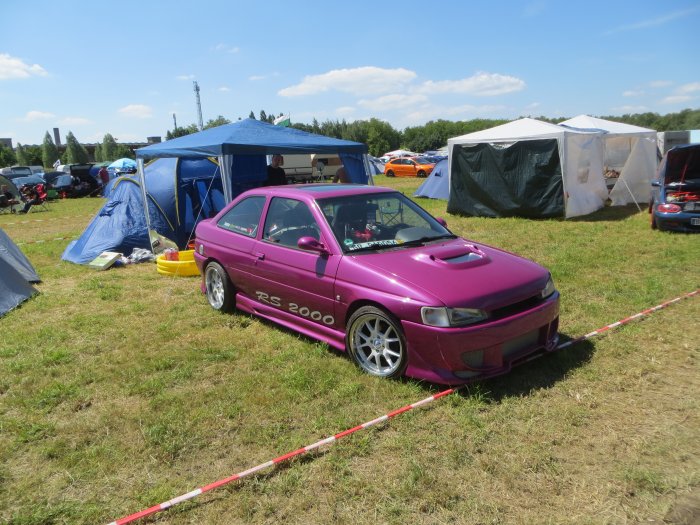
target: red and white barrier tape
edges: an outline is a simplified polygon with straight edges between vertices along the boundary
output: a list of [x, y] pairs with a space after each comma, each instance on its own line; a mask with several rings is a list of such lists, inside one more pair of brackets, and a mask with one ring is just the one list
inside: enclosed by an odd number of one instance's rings
[[[260, 471], [335, 442], [340, 439], [361, 430], [369, 428], [415, 408], [425, 405], [445, 396], [449, 395], [465, 387], [465, 385], [442, 391], [417, 402], [410, 404], [367, 422], [288, 453], [239, 473], [204, 486], [167, 501], [111, 522], [107, 525], [123, 525], [169, 508], [177, 504], [191, 499], [199, 495], [256, 473]], [[587, 339], [591, 338], [662, 309], [683, 299], [697, 295], [700, 290], [696, 290], [624, 319], [557, 346], [556, 350], [562, 349]]]

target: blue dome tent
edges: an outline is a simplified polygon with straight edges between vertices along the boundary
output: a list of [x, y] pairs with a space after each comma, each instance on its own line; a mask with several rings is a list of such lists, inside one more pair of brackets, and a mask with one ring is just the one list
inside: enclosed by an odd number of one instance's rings
[[450, 186], [449, 182], [448, 159], [443, 159], [436, 164], [430, 175], [421, 185], [413, 195], [417, 197], [424, 197], [447, 200], [449, 197]]
[[[217, 163], [211, 159], [188, 159], [166, 158], [151, 162], [144, 170], [146, 191], [142, 188], [140, 180], [132, 176], [123, 176], [111, 181], [106, 190], [107, 202], [93, 219], [78, 240], [71, 242], [62, 255], [62, 259], [79, 264], [87, 264], [104, 251], [115, 251], [128, 255], [136, 248], [151, 249], [149, 229], [171, 240], [181, 247], [185, 247], [198, 220], [212, 216], [223, 207], [224, 203]], [[148, 219], [144, 211], [144, 194], [148, 202]]]

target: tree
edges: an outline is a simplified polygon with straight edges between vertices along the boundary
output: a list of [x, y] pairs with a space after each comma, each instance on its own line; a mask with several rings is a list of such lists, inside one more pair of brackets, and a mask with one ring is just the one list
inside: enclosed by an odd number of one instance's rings
[[86, 150], [77, 140], [70, 130], [66, 137], [66, 145], [65, 162], [68, 164], [88, 162], [89, 158]]
[[48, 131], [47, 131], [44, 137], [42, 148], [42, 163], [45, 168], [52, 167], [57, 160], [61, 161], [60, 160], [58, 150], [51, 137]]
[[224, 117], [220, 115], [215, 119], [211, 119], [204, 125], [204, 129], [208, 129], [211, 128], [216, 127], [230, 123], [230, 120], [229, 120]]
[[127, 146], [123, 144], [117, 144], [114, 153], [114, 159], [107, 159], [110, 160], [115, 160], [121, 158], [134, 158], [135, 156], [131, 149]]
[[16, 159], [14, 151], [11, 148], [0, 145], [0, 166], [11, 166], [16, 164]]
[[103, 161], [112, 161], [123, 157], [121, 157], [116, 154], [117, 146], [116, 140], [114, 138], [111, 134], [108, 133], [104, 135], [100, 150], [101, 157]]
[[20, 142], [19, 144], [18, 142], [16, 149], [15, 150], [15, 154], [17, 162], [17, 164], [25, 166], [30, 165], [28, 164], [24, 149]]
[[200, 131], [197, 125], [193, 123], [187, 127], [177, 127], [175, 130], [166, 132], [166, 140], [168, 140], [179, 137], [199, 132]]
[[28, 166], [38, 166], [43, 165], [42, 154], [41, 146], [35, 145], [31, 145], [29, 146], [24, 146], [25, 159]]
[[251, 111], [248, 118], [255, 119], [256, 119], [254, 112], [251, 109]]
[[265, 111], [263, 110], [261, 110], [259, 116], [260, 114], [260, 116], [259, 120], [262, 122], [268, 122], [268, 119]]

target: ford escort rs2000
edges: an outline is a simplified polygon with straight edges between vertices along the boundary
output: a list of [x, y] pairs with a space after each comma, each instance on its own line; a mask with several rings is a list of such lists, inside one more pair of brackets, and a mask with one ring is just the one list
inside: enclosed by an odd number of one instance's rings
[[236, 308], [280, 324], [347, 353], [364, 372], [381, 377], [398, 377], [403, 375], [435, 383], [455, 385], [508, 372], [513, 365], [556, 348], [558, 340], [559, 295], [548, 271], [535, 263], [508, 252], [453, 235], [442, 220], [433, 217], [410, 199], [392, 189], [358, 185], [311, 184], [260, 188], [242, 193], [214, 217], [200, 222], [196, 229], [195, 258], [202, 275], [202, 289], [213, 309], [227, 311]]

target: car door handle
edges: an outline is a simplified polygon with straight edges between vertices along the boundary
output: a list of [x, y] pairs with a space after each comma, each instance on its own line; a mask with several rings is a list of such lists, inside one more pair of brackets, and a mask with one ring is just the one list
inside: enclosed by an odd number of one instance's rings
[[254, 253], [255, 257], [259, 260], [264, 260], [265, 256], [265, 254], [263, 253]]

